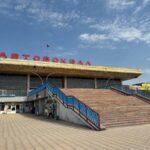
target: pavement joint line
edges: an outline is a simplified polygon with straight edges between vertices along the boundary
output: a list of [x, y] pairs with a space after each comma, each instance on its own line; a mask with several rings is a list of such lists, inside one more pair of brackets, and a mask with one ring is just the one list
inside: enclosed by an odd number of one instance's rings
[[0, 115], [0, 139], [2, 139], [0, 143], [0, 150], [21, 150], [19, 149], [27, 150], [25, 149], [34, 150], [47, 150], [51, 149], [62, 150], [84, 150], [82, 149], [89, 150], [93, 149], [96, 150], [122, 150], [126, 149], [135, 150], [147, 150], [150, 146], [150, 124], [124, 127], [111, 128], [107, 130], [103, 131], [93, 131], [89, 129], [62, 121], [47, 120], [42, 117], [37, 117], [33, 115], [26, 114], [20, 115], [22, 114], [16, 114], [14, 115]]

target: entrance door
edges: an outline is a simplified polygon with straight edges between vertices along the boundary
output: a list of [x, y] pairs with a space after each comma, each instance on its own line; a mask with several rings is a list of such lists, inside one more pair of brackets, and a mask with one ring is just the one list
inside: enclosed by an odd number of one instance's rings
[[19, 113], [20, 112], [20, 108], [19, 104], [17, 105], [16, 106], [16, 113]]
[[0, 103], [0, 114], [4, 113], [4, 109], [5, 105], [4, 103]]
[[20, 113], [23, 113], [23, 104], [20, 104]]
[[16, 113], [16, 105], [11, 105], [11, 113]]
[[4, 103], [0, 103], [0, 111], [4, 111], [4, 108], [5, 104]]

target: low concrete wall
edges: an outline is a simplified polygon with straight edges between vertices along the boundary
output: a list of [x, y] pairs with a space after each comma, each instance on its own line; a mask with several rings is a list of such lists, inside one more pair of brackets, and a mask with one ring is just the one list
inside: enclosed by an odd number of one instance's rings
[[71, 109], [70, 108], [66, 108], [63, 104], [59, 103], [57, 103], [57, 113], [60, 119], [66, 121], [81, 125], [90, 127], [85, 121], [84, 119], [83, 119]]

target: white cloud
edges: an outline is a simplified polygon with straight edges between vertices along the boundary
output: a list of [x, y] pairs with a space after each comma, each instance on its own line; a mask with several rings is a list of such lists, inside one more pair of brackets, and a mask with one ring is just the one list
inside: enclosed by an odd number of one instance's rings
[[[13, 6], [15, 10], [22, 10], [27, 8], [30, 4], [31, 3], [27, 0], [19, 0], [21, 1], [16, 1], [16, 4]], [[11, 4], [11, 3], [10, 2], [10, 4]]]
[[117, 38], [121, 40], [132, 41], [136, 40], [140, 40], [142, 38], [142, 34], [141, 31], [135, 28], [131, 27], [132, 28], [126, 28], [121, 30], [118, 34], [119, 35], [116, 35]]
[[135, 9], [134, 14], [138, 13], [140, 11], [144, 8], [149, 4], [150, 4], [150, 0], [143, 0], [143, 3]]
[[115, 29], [117, 30], [107, 34], [91, 34], [85, 33], [80, 35], [79, 38], [80, 39], [83, 41], [92, 42], [98, 42], [107, 40], [111, 40], [115, 42], [121, 41], [125, 41], [129, 42], [134, 41], [144, 41], [148, 43], [150, 42], [150, 37], [146, 35], [142, 35], [141, 31], [137, 30], [139, 29], [133, 28], [127, 28], [123, 29]]
[[145, 5], [150, 2], [150, 0], [144, 0], [143, 3]]
[[147, 42], [145, 43], [150, 44], [150, 33], [147, 33], [144, 35], [143, 36], [141, 39], [141, 40]]
[[80, 40], [85, 41], [92, 42], [96, 42], [106, 40], [108, 39], [105, 35], [101, 34], [93, 34], [83, 33], [85, 34], [81, 34], [79, 37]]
[[107, 3], [109, 8], [113, 9], [117, 9], [120, 10], [125, 9], [129, 7], [134, 5], [135, 3], [135, 1], [133, 0], [107, 0], [108, 2]]
[[[4, 1], [0, 0], [0, 12], [13, 18], [15, 18], [14, 16], [18, 17], [20, 13], [20, 16], [22, 13], [24, 14], [28, 17], [40, 23], [46, 23], [54, 27], [67, 27], [70, 21], [78, 19], [79, 17], [78, 13], [74, 12], [76, 11], [72, 11], [64, 12], [63, 10], [59, 11], [54, 10], [51, 4], [51, 2], [50, 0], [47, 4], [45, 1], [37, 0], [31, 0], [33, 1], [27, 0], [16, 0], [12, 1], [10, 0], [6, 0]], [[12, 16], [13, 13], [13, 17]], [[21, 18], [23, 17], [19, 17]], [[74, 1], [75, 3], [75, 0]]]
[[77, 4], [79, 3], [79, 0], [63, 0], [63, 1], [72, 3]]
[[100, 44], [94, 43], [88, 43], [84, 44], [86, 43], [82, 43], [77, 47], [80, 49], [99, 49], [97, 50], [102, 49], [107, 49], [112, 50], [116, 49], [116, 47], [113, 43], [107, 42], [107, 45], [106, 42], [101, 41], [101, 43]]
[[[103, 40], [111, 40], [115, 42], [121, 41], [134, 42], [140, 42], [138, 41], [144, 42], [148, 44], [150, 43], [150, 28], [149, 23], [150, 25], [150, 21], [147, 17], [141, 19], [132, 18], [131, 20], [127, 20], [124, 18], [117, 18], [113, 21], [103, 21], [103, 22], [91, 25], [90, 24], [90, 28], [95, 29], [99, 31], [99, 33], [87, 34], [89, 33], [84, 34], [86, 33], [82, 34], [85, 36], [85, 35], [88, 37], [82, 37], [82, 40], [87, 40], [89, 43], [89, 40], [96, 42], [100, 41], [99, 38], [95, 38], [95, 40], [96, 41], [94, 41], [93, 38], [91, 37], [101, 37], [102, 34], [103, 36], [104, 37], [100, 39]], [[80, 37], [82, 35], [81, 33]], [[81, 40], [81, 37], [80, 38]]]
[[82, 16], [80, 23], [87, 24], [91, 24], [96, 22], [96, 19], [92, 17]]

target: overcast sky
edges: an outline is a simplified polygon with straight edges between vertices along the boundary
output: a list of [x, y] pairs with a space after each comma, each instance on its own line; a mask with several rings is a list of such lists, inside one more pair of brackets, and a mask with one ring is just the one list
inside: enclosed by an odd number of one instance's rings
[[[85, 61], [89, 60], [95, 65], [115, 66], [124, 67], [139, 68], [143, 70], [143, 74], [140, 78], [127, 82], [132, 83], [147, 81], [150, 81], [150, 0], [0, 0], [0, 51], [5, 51], [9, 54], [12, 52], [17, 52], [21, 54], [25, 53], [44, 55], [48, 55], [51, 57], [57, 56], [58, 57], [73, 58]], [[50, 44], [50, 48], [46, 48], [46, 44]]]

